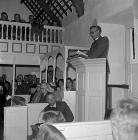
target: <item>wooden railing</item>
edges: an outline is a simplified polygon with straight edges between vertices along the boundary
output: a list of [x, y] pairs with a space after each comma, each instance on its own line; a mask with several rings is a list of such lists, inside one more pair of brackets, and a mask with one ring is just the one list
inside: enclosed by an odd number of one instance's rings
[[[32, 24], [26, 23], [11, 22], [5, 21], [0, 21], [0, 51], [3, 52], [8, 52], [11, 50], [13, 50], [13, 43], [16, 43], [16, 48], [18, 43], [19, 44], [22, 43], [22, 47], [26, 47], [26, 44], [34, 44], [35, 46], [36, 50], [32, 50], [31, 54], [33, 52], [38, 52], [36, 51], [39, 50], [41, 52], [43, 52], [44, 46], [49, 47], [53, 46], [52, 45], [60, 47], [62, 44], [63, 46], [63, 34], [64, 28], [60, 27], [48, 26], [40, 27], [35, 25], [33, 26], [30, 25]], [[5, 43], [5, 41], [8, 45], [6, 49], [2, 46], [4, 46], [6, 45], [1, 43]], [[38, 48], [40, 44], [43, 48], [42, 50], [38, 49], [36, 47], [38, 46]], [[47, 52], [49, 52], [49, 50], [53, 50], [48, 48], [47, 47]], [[12, 45], [10, 50], [9, 46], [11, 43]], [[21, 50], [27, 50], [25, 49], [21, 48], [23, 49]], [[45, 54], [45, 51], [44, 52]]]

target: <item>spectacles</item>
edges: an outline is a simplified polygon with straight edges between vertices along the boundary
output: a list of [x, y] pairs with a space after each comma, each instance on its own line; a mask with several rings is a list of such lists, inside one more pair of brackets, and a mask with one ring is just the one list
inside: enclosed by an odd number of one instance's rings
[[90, 31], [89, 35], [90, 34], [93, 34], [99, 30], [94, 30], [96, 31]]

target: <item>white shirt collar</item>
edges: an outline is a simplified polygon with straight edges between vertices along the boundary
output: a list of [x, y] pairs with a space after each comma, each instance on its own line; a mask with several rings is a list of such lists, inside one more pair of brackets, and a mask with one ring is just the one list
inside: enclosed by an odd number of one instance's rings
[[51, 107], [55, 107], [56, 109], [56, 102], [53, 106], [49, 106]]

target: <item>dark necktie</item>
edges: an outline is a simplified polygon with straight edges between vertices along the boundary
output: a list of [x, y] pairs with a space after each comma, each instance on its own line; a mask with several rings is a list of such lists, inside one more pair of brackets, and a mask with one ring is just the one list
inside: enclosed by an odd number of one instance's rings
[[52, 110], [57, 110], [56, 107], [50, 106], [49, 109]]

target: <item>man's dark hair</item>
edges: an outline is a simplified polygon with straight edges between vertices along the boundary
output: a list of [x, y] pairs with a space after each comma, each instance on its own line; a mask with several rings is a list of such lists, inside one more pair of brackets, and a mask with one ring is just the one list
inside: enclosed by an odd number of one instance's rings
[[8, 16], [6, 12], [2, 12], [1, 15], [7, 15]]
[[102, 30], [100, 26], [96, 25], [98, 26], [93, 25], [89, 27], [91, 28], [89, 29], [96, 28], [98, 30], [101, 35]]

